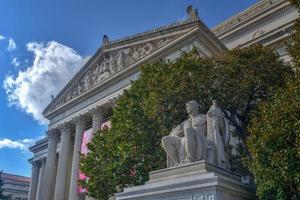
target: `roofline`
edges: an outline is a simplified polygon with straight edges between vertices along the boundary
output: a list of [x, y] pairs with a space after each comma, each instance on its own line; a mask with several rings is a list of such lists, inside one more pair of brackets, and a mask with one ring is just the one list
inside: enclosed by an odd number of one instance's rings
[[49, 110], [50, 110], [54, 103], [56, 103], [60, 98], [67, 90], [67, 89], [71, 87], [75, 80], [80, 77], [80, 76], [94, 61], [98, 56], [102, 54], [102, 53], [106, 48], [110, 48], [112, 46], [118, 45], [122, 43], [149, 36], [154, 34], [172, 29], [179, 28], [179, 27], [195, 23], [199, 23], [202, 25], [206, 26], [199, 18], [195, 19], [188, 18], [188, 19], [160, 27], [149, 31], [138, 33], [132, 36], [128, 36], [124, 38], [109, 42], [108, 44], [100, 47], [96, 52], [81, 68], [64, 87], [52, 100], [46, 107], [43, 111], [42, 114], [43, 114], [45, 118], [47, 118], [47, 114]]
[[188, 18], [185, 20], [176, 22], [171, 24], [165, 25], [162, 26], [157, 28], [142, 32], [138, 33], [128, 36], [118, 39], [111, 41], [106, 45], [104, 45], [104, 47], [109, 46], [114, 46], [114, 45], [126, 42], [144, 37], [157, 33], [161, 32], [175, 28], [177, 28], [184, 25], [198, 21], [200, 21], [200, 19], [194, 19]]
[[[30, 177], [19, 175], [9, 173], [3, 172], [2, 171], [1, 177], [4, 175], [14, 176], [15, 177], [26, 178], [30, 179]], [[22, 180], [22, 182], [23, 182], [23, 181]], [[25, 181], [24, 180], [24, 182], [25, 182]]]
[[[289, 1], [285, 0], [275, 0], [275, 2], [271, 0], [261, 0], [244, 10], [230, 17], [224, 21], [217, 25], [212, 28], [211, 29], [214, 34], [218, 37], [233, 29], [255, 17], [261, 14], [261, 12], [271, 9], [285, 3], [289, 3]], [[251, 13], [251, 11], [252, 11], [259, 8], [260, 6], [264, 6], [264, 4], [269, 4], [265, 7], [262, 7], [261, 10]], [[244, 16], [247, 16], [243, 19], [240, 18]], [[236, 22], [238, 23], [233, 23]]]
[[44, 146], [48, 145], [48, 138], [46, 138], [48, 137], [44, 138], [40, 140], [39, 139], [36, 143], [35, 141], [35, 144], [29, 147], [29, 150], [34, 153], [35, 153], [35, 151], [43, 146]]

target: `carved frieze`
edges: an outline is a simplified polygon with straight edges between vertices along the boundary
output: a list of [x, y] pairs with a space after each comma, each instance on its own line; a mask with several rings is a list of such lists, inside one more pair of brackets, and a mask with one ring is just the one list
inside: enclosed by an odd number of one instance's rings
[[252, 39], [255, 39], [260, 37], [267, 31], [260, 29], [258, 30], [252, 35]]
[[55, 106], [55, 108], [59, 107], [83, 93], [113, 75], [123, 70], [129, 66], [133, 64], [139, 60], [149, 55], [155, 51], [169, 43], [173, 39], [169, 38], [161, 39], [136, 45], [131, 47], [124, 48], [104, 53], [95, 64], [93, 64], [90, 68], [85, 74], [76, 84], [73, 88], [69, 90], [66, 94]]

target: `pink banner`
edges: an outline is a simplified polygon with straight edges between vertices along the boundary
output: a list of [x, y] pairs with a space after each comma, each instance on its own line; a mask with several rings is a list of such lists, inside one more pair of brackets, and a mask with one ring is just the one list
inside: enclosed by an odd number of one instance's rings
[[[87, 129], [89, 130], [84, 131], [82, 140], [81, 149], [81, 153], [85, 155], [87, 155], [88, 151], [88, 149], [87, 144], [91, 141], [92, 137], [92, 129]], [[79, 179], [82, 180], [88, 181], [88, 177], [80, 171], [79, 172]], [[87, 192], [86, 188], [82, 188], [80, 185], [78, 188], [78, 192], [80, 193], [84, 193]]]
[[[81, 149], [81, 154], [87, 155], [88, 151], [88, 149], [87, 144], [92, 140], [93, 134], [92, 129], [87, 129], [89, 130], [84, 131], [82, 140]], [[108, 128], [112, 127], [111, 126], [111, 122], [109, 120], [104, 122], [101, 125], [101, 129]], [[88, 181], [88, 177], [83, 173], [80, 170], [79, 173], [79, 179], [82, 180]], [[78, 193], [86, 193], [87, 191], [87, 189], [79, 186], [78, 189]]]

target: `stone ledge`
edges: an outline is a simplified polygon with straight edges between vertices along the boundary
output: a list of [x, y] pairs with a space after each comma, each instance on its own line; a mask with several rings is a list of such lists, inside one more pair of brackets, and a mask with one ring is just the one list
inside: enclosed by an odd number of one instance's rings
[[202, 160], [203, 161], [199, 161], [191, 163], [183, 164], [175, 167], [167, 168], [151, 172], [150, 171], [149, 178], [149, 182], [153, 182], [162, 180], [167, 179], [180, 178], [178, 177], [187, 176], [200, 175], [206, 173], [213, 172], [219, 175], [226, 176], [228, 176], [233, 179], [239, 181], [241, 181], [241, 176], [238, 174], [234, 172], [220, 167], [206, 161]]
[[150, 175], [150, 180], [144, 185], [126, 188], [125, 187], [124, 192], [116, 194], [116, 200], [169, 200], [173, 199], [184, 200], [188, 199], [191, 200], [205, 199], [210, 200], [221, 200], [225, 199], [236, 200], [241, 200], [246, 199], [250, 200], [255, 199], [254, 187], [250, 185], [246, 185], [241, 182], [241, 177], [240, 175], [229, 170], [224, 169], [204, 161], [200, 161], [174, 167], [151, 172]]

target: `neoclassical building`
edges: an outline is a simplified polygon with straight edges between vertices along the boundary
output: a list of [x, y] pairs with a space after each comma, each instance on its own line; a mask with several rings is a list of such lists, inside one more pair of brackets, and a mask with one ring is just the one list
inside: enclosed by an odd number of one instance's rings
[[12, 200], [28, 200], [28, 196], [30, 183], [30, 178], [13, 174], [5, 173], [1, 173], [0, 175], [0, 179], [3, 181], [3, 185], [2, 187], [4, 196], [5, 195], [10, 195]]
[[77, 200], [87, 198], [77, 184], [80, 175], [79, 166], [80, 152], [84, 152], [85, 144], [90, 137], [91, 133], [99, 129], [109, 121], [116, 98], [122, 94], [124, 90], [130, 87], [131, 81], [138, 79], [141, 64], [158, 59], [163, 59], [171, 61], [176, 59], [184, 52], [188, 52], [194, 48], [198, 50], [200, 56], [205, 57], [215, 56], [225, 50], [240, 47], [245, 47], [257, 43], [275, 47], [282, 59], [286, 62], [290, 61], [286, 48], [286, 42], [288, 42], [293, 31], [293, 24], [300, 14], [285, 0], [263, 0], [211, 29], [207, 28], [205, 24], [199, 19], [197, 11], [190, 6], [187, 10], [187, 18], [182, 21], [152, 30], [113, 41], [109, 40], [108, 36], [103, 36], [103, 44], [97, 51], [50, 103], [43, 112], [44, 117], [50, 120], [47, 137], [37, 142], [30, 149], [34, 156], [29, 160], [32, 165], [32, 172], [29, 199], [34, 200]]

